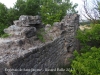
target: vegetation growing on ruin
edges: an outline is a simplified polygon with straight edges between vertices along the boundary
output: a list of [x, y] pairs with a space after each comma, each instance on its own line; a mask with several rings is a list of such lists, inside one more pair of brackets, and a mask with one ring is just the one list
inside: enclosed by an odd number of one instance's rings
[[41, 29], [37, 32], [37, 37], [40, 41], [44, 43], [45, 42], [44, 35], [45, 33], [46, 35], [46, 33], [43, 28]]
[[[77, 4], [74, 4], [74, 5], [69, 1], [71, 0], [65, 0], [65, 2], [62, 2], [62, 0], [17, 0], [17, 1], [14, 6], [15, 7], [9, 8], [7, 8], [4, 4], [0, 3], [0, 37], [4, 37], [2, 38], [9, 36], [8, 34], [4, 34], [3, 30], [10, 25], [12, 25], [14, 20], [19, 19], [17, 18], [21, 15], [40, 15], [44, 24], [52, 24], [56, 21], [60, 21], [63, 17], [65, 15], [69, 13], [76, 13], [78, 12], [74, 9], [77, 7]], [[99, 12], [97, 13], [99, 16], [94, 16], [93, 18], [91, 12], [87, 12], [90, 10], [87, 11], [87, 4], [88, 3], [84, 2], [84, 8], [87, 15], [88, 16], [86, 16], [89, 21], [89, 24], [93, 23], [93, 25], [90, 25], [90, 29], [85, 29], [84, 31], [78, 30], [77, 35], [78, 40], [79, 38], [81, 48], [79, 52], [75, 51], [74, 52], [74, 56], [75, 56], [74, 60], [73, 60], [71, 65], [74, 70], [71, 70], [71, 73], [74, 75], [98, 75], [100, 74], [100, 1], [99, 0], [95, 0], [97, 1], [97, 7], [93, 9], [96, 10], [93, 12]], [[41, 31], [37, 33], [37, 37], [43, 42], [45, 42], [44, 38], [43, 37], [43, 31]], [[85, 22], [81, 23], [84, 24], [84, 23]], [[87, 0], [83, 0], [85, 1]], [[94, 14], [95, 15], [96, 13]]]
[[64, 16], [70, 11], [70, 13], [75, 13], [78, 11], [75, 11], [75, 9], [77, 6], [77, 4], [73, 5], [71, 1], [70, 3], [70, 0], [66, 0], [65, 2], [62, 2], [62, 0], [17, 0], [15, 4], [12, 8], [7, 8], [4, 4], [0, 3], [0, 35], [1, 37], [3, 33], [4, 34], [3, 30], [7, 27], [11, 25], [13, 25], [13, 21], [18, 19], [20, 17], [18, 16], [25, 15], [31, 15], [35, 16], [36, 15], [40, 15], [42, 18], [42, 22], [45, 24], [51, 24], [56, 21], [60, 21], [63, 17]]
[[6, 33], [2, 35], [1, 34], [1, 38], [5, 38], [10, 36], [10, 35]]

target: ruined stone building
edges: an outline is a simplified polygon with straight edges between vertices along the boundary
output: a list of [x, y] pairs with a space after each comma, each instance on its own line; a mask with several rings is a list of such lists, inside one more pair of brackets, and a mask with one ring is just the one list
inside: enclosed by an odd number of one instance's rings
[[[79, 15], [75, 14], [71, 15], [66, 15], [62, 21], [60, 22], [56, 22], [52, 25], [49, 24], [45, 25], [41, 22], [41, 17], [39, 16], [31, 16], [23, 15], [19, 17], [19, 20], [14, 21], [14, 25], [12, 25], [6, 29], [4, 29], [4, 32], [10, 35], [8, 38], [0, 38], [0, 75], [41, 75], [45, 74], [45, 68], [56, 68], [60, 66], [58, 65], [62, 65], [66, 64], [66, 57], [67, 57], [69, 53], [71, 53], [78, 47], [76, 43], [77, 43], [77, 41], [75, 37], [76, 36], [76, 32], [79, 26]], [[12, 71], [9, 71], [9, 69], [12, 69]], [[25, 69], [28, 70], [30, 71], [25, 71]], [[36, 71], [37, 70], [39, 71]]]

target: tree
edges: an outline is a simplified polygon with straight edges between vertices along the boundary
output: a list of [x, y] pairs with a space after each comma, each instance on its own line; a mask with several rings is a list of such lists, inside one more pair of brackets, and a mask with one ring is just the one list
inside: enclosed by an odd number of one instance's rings
[[[99, 0], [91, 0], [91, 2], [90, 3], [88, 3], [88, 0], [83, 0], [83, 9], [84, 11], [82, 11], [83, 12], [82, 14], [83, 14], [83, 16], [85, 16], [88, 20], [91, 21], [92, 23], [98, 23], [98, 19], [100, 19], [100, 1]], [[90, 5], [89, 5], [90, 4]]]
[[6, 23], [7, 22], [7, 18], [6, 20], [7, 17], [6, 14], [7, 16], [7, 8], [4, 4], [0, 3], [0, 23]]
[[26, 6], [25, 11], [27, 15], [38, 15], [40, 11], [40, 3], [39, 5], [40, 0], [27, 0], [26, 2]]
[[14, 20], [16, 20], [20, 17], [18, 16], [25, 15], [38, 15], [38, 14], [40, 10], [39, 0], [17, 0], [13, 8], [8, 9], [7, 17], [9, 25], [12, 25]]
[[7, 13], [7, 17], [8, 23], [9, 25], [13, 25], [13, 21], [18, 19], [19, 18], [18, 11], [17, 10], [13, 8], [9, 8]]
[[[41, 0], [41, 9], [40, 13], [42, 17], [43, 22], [46, 24], [48, 23], [51, 24], [56, 21], [60, 21], [63, 17], [64, 16], [68, 13], [69, 13], [70, 10], [70, 13], [76, 13], [75, 9], [77, 6], [77, 4], [73, 5], [70, 1], [71, 0], [67, 0], [64, 2], [61, 1], [63, 0]], [[42, 3], [42, 1], [43, 1], [43, 2]]]
[[7, 22], [8, 24], [7, 14], [7, 10], [8, 10], [6, 6], [4, 4], [0, 3], [0, 36], [4, 34], [4, 31], [3, 30], [8, 26]]
[[[62, 0], [17, 0], [17, 1], [14, 6], [14, 7], [9, 9], [8, 13], [8, 17], [10, 21], [11, 24], [13, 22], [13, 20], [18, 19], [20, 15], [40, 15], [42, 18], [42, 20], [45, 24], [50, 23], [51, 24], [56, 21], [60, 21], [63, 17], [65, 14], [66, 16], [66, 11], [68, 14], [68, 11], [72, 11], [70, 13], [76, 12], [75, 9], [77, 6], [77, 4], [73, 5], [70, 1], [71, 0], [66, 0], [66, 2], [62, 2]], [[17, 15], [14, 17], [12, 16]], [[13, 14], [10, 14], [11, 13]], [[11, 21], [12, 19], [12, 22]]]
[[51, 24], [55, 21], [59, 21], [60, 19], [61, 13], [62, 15], [62, 10], [60, 10], [60, 8], [58, 4], [53, 2], [54, 1], [50, 0], [48, 1], [42, 4], [44, 5], [41, 6], [41, 10], [40, 13], [43, 21], [46, 25], [47, 23]]
[[39, 0], [17, 0], [17, 1], [14, 6], [14, 9], [16, 9], [18, 13], [19, 17], [21, 15], [37, 15], [40, 9]]

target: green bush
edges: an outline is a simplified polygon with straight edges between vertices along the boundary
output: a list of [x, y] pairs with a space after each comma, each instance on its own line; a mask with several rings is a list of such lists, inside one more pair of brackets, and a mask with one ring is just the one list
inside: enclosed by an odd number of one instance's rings
[[38, 33], [37, 36], [41, 42], [45, 42], [45, 41], [42, 34], [40, 33]]
[[1, 38], [5, 38], [10, 36], [11, 35], [4, 33], [6, 34], [1, 35]]
[[45, 42], [44, 35], [45, 33], [46, 35], [46, 33], [42, 27], [37, 33], [37, 36], [41, 42]]
[[85, 29], [84, 31], [78, 30], [77, 35], [77, 37], [80, 41], [84, 48], [84, 45], [87, 45], [92, 47], [93, 46], [99, 47], [100, 45], [100, 24], [95, 24], [97, 25], [92, 25], [91, 24], [90, 29]]
[[91, 26], [90, 25], [91, 29], [86, 29], [83, 31], [79, 30], [77, 33], [77, 37], [80, 41], [81, 45], [81, 49], [79, 54], [77, 51], [74, 51], [74, 57], [75, 55], [74, 61], [73, 59], [71, 66], [75, 69], [70, 72], [74, 75], [100, 75], [100, 24], [95, 24], [97, 25], [92, 25]]
[[76, 56], [71, 66], [74, 68], [71, 72], [74, 74], [72, 75], [100, 75], [100, 48], [92, 47], [89, 52], [83, 53], [82, 52], [80, 56], [77, 51], [74, 52], [74, 56], [75, 54]]
[[8, 26], [2, 23], [0, 23], [0, 38], [4, 33], [4, 29], [8, 27]]
[[70, 10], [70, 13], [76, 13], [78, 12], [74, 9], [77, 7], [77, 4], [74, 4], [73, 6], [72, 2], [69, 1], [71, 0], [65, 0], [65, 2], [62, 2], [62, 0], [41, 0], [41, 5], [40, 14], [42, 18], [43, 23], [46, 24], [51, 24], [51, 25], [55, 22], [59, 22]]

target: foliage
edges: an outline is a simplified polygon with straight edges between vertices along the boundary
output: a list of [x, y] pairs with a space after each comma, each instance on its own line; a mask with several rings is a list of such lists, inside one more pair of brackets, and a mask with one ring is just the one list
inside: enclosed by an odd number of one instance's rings
[[75, 54], [77, 54], [72, 64], [73, 69], [74, 68], [76, 68], [71, 71], [73, 74], [74, 75], [100, 75], [100, 48], [92, 47], [89, 52], [83, 53], [82, 52], [81, 57], [76, 51]]
[[37, 15], [40, 10], [39, 0], [17, 0], [13, 8], [8, 9], [7, 19], [10, 21], [7, 23], [12, 24], [13, 24], [13, 20], [16, 20], [20, 17], [18, 16], [25, 15]]
[[[82, 13], [85, 18], [91, 21], [91, 23], [98, 24], [96, 23], [100, 23], [100, 20], [99, 22], [96, 20], [100, 19], [100, 0], [92, 0], [91, 2], [88, 0], [83, 0], [83, 9]], [[91, 6], [92, 4], [92, 8]], [[90, 2], [90, 3], [89, 4], [89, 2]]]
[[17, 1], [14, 6], [14, 9], [16, 9], [18, 13], [18, 16], [23, 15], [37, 15], [40, 9], [39, 0], [17, 0]]
[[100, 24], [94, 24], [96, 25], [91, 25], [90, 29], [85, 29], [84, 31], [78, 30], [77, 35], [77, 37], [80, 41], [82, 45], [94, 46], [98, 47], [100, 43]]
[[13, 8], [9, 8], [7, 13], [7, 17], [8, 23], [9, 25], [13, 25], [13, 21], [18, 19], [19, 17], [17, 14], [17, 10], [16, 10]]
[[8, 27], [8, 26], [2, 23], [0, 23], [0, 38], [4, 33], [4, 31], [3, 30]]
[[5, 18], [7, 18], [6, 14], [7, 16], [7, 8], [4, 4], [0, 3], [0, 23], [4, 23], [4, 25], [7, 21], [7, 19]]
[[94, 25], [89, 26], [91, 27], [90, 29], [86, 29], [83, 31], [79, 30], [77, 33], [77, 37], [80, 41], [82, 48], [81, 46], [80, 54], [76, 51], [74, 51], [74, 54], [75, 58], [72, 63], [71, 65], [73, 66], [71, 67], [75, 69], [71, 71], [73, 75], [99, 75], [100, 73], [100, 24], [96, 24]]
[[41, 42], [45, 42], [45, 41], [42, 34], [40, 33], [38, 33], [37, 36]]
[[98, 10], [99, 14], [99, 19], [100, 17], [100, 1], [98, 0], [97, 3], [98, 7], [96, 9]]
[[57, 21], [60, 21], [63, 17], [65, 15], [69, 12], [67, 11], [71, 11], [68, 13], [76, 13], [75, 9], [77, 6], [77, 4], [73, 5], [72, 4], [70, 1], [71, 0], [66, 0], [66, 2], [63, 2], [60, 0], [55, 1], [57, 0], [42, 0], [45, 2], [42, 2], [41, 7], [40, 13], [42, 17], [42, 21], [46, 24], [52, 24]]
[[59, 6], [55, 3], [54, 4], [51, 0], [51, 4], [49, 1], [48, 4], [42, 5], [41, 8], [41, 14], [43, 22], [46, 24], [48, 23], [51, 24], [55, 21], [59, 21], [60, 19], [59, 15], [60, 16], [61, 16], [62, 10], [59, 10]]
[[47, 33], [43, 30], [45, 29], [40, 29], [37, 33], [37, 39], [38, 37], [41, 42], [45, 42], [44, 35], [45, 34]]
[[17, 1], [14, 6], [15, 7], [11, 8], [8, 9], [4, 4], [0, 3], [0, 36], [4, 34], [3, 30], [8, 26], [13, 24], [13, 21], [19, 18], [20, 15], [37, 15], [40, 9], [39, 10], [40, 7], [38, 2], [40, 1], [38, 0], [17, 0]]
[[1, 35], [1, 38], [6, 38], [10, 36], [11, 35], [4, 33], [6, 34]]
[[8, 10], [6, 6], [4, 4], [0, 3], [0, 38], [4, 33], [3, 29], [4, 30], [7, 26], [8, 27], [7, 21], [8, 23], [7, 14], [7, 10]]
[[[42, 17], [42, 21], [46, 24], [53, 24], [53, 22], [58, 21], [60, 21], [66, 13], [76, 13], [75, 9], [77, 6], [77, 4], [73, 5], [70, 1], [71, 0], [65, 0], [65, 2], [62, 2], [62, 0], [17, 0], [14, 6], [15, 7], [9, 8], [7, 8], [4, 4], [0, 3], [0, 25], [1, 31], [0, 29], [0, 34], [1, 36], [4, 32], [3, 33], [4, 28], [8, 26], [13, 24], [13, 21], [18, 19], [20, 15], [34, 15], [32, 16], [36, 15], [40, 15]], [[72, 12], [67, 12], [70, 11]]]

